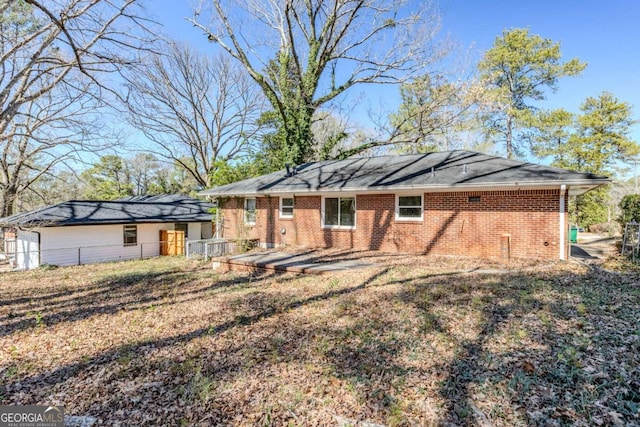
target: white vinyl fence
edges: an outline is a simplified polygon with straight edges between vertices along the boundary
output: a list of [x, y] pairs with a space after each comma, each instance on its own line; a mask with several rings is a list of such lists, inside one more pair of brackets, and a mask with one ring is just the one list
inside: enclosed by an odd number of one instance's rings
[[205, 261], [212, 257], [220, 256], [235, 252], [237, 248], [237, 246], [235, 242], [228, 241], [224, 239], [210, 239], [208, 240], [195, 240], [186, 242], [186, 258], [189, 259], [203, 258]]

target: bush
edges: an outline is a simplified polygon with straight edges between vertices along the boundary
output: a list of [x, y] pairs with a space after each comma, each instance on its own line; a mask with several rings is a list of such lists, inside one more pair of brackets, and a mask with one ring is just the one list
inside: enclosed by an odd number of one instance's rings
[[619, 222], [623, 231], [626, 224], [630, 222], [640, 222], [640, 194], [633, 194], [624, 196], [620, 203], [621, 214], [618, 218], [618, 222]]
[[612, 236], [618, 234], [620, 230], [619, 224], [615, 222], [606, 222], [608, 223], [594, 224], [588, 227], [589, 232], [593, 233], [602, 234], [606, 234]]
[[573, 209], [574, 209], [574, 213], [572, 216], [572, 221], [583, 227], [587, 228], [594, 224], [599, 224], [607, 221], [608, 187], [601, 187], [576, 197]]

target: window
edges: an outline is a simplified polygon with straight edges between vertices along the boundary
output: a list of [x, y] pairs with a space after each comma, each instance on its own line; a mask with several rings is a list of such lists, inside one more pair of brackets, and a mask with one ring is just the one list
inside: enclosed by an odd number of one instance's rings
[[244, 200], [244, 220], [245, 224], [250, 225], [255, 225], [256, 221], [256, 198], [248, 198]]
[[183, 231], [185, 239], [188, 238], [188, 224], [186, 223], [177, 223], [174, 225], [174, 229], [177, 231]]
[[324, 198], [324, 227], [340, 227], [351, 228], [355, 227], [355, 198], [351, 197], [333, 198]]
[[421, 221], [423, 218], [423, 195], [407, 195], [405, 196], [397, 196], [396, 201], [396, 220], [410, 220]]
[[279, 216], [282, 218], [292, 218], [293, 216], [294, 204], [294, 198], [281, 197], [280, 200], [280, 207]]
[[135, 225], [125, 225], [123, 228], [123, 238], [124, 246], [136, 246], [137, 244], [137, 226]]

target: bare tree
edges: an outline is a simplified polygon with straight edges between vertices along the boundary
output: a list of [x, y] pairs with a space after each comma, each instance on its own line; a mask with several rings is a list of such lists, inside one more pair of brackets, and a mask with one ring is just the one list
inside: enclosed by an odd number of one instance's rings
[[127, 104], [130, 123], [142, 132], [153, 143], [149, 151], [173, 164], [181, 165], [202, 187], [207, 187], [219, 161], [228, 161], [246, 153], [256, 138], [259, 130], [258, 120], [264, 104], [264, 97], [250, 78], [226, 57], [208, 58], [183, 44], [169, 43], [167, 54], [150, 57], [143, 71], [128, 76], [130, 90]]
[[[66, 90], [61, 92], [56, 88], [23, 105], [3, 136], [2, 149], [0, 156], [0, 188], [2, 197], [0, 201], [4, 215], [11, 215], [17, 199], [35, 185], [37, 181], [51, 174], [67, 161], [76, 157], [82, 151], [101, 148], [103, 144], [99, 139], [95, 139], [91, 130], [97, 127], [96, 118], [90, 119], [86, 116], [89, 111], [95, 110], [96, 105], [91, 98], [85, 98], [85, 94], [81, 90], [73, 94]], [[95, 135], [99, 134], [97, 129]]]
[[145, 20], [136, 15], [136, 6], [133, 0], [70, 0], [64, 1], [0, 0], [0, 166], [1, 216], [12, 214], [16, 198], [43, 176], [51, 172], [56, 166], [83, 151], [96, 151], [99, 138], [96, 112], [103, 106], [111, 91], [108, 76], [135, 62], [139, 49], [145, 48], [147, 42]]
[[444, 52], [439, 44], [434, 43], [434, 37], [439, 28], [439, 21], [429, 2], [410, 2], [402, 0], [212, 0], [196, 11], [191, 22], [204, 31], [206, 36], [239, 62], [259, 85], [279, 116], [284, 134], [283, 138], [289, 157], [287, 161], [300, 163], [312, 157], [314, 151], [311, 126], [318, 109], [339, 97], [356, 85], [365, 84], [400, 83], [415, 75], [424, 74], [435, 61], [441, 58]]
[[51, 172], [53, 173], [44, 175], [25, 190], [16, 201], [16, 207], [17, 211], [26, 211], [40, 207], [44, 205], [52, 205], [69, 200], [82, 198], [83, 192], [83, 184], [75, 173], [64, 168], [59, 169]]
[[402, 102], [397, 112], [390, 116], [390, 125], [385, 139], [370, 141], [369, 145], [376, 147], [392, 144], [397, 145], [398, 151], [409, 153], [436, 151], [446, 151], [460, 147], [460, 134], [468, 132], [479, 98], [479, 87], [473, 80], [463, 81], [449, 81], [443, 77], [421, 76], [421, 77], [401, 87], [401, 96]]
[[159, 175], [164, 174], [166, 166], [159, 163], [157, 158], [153, 154], [147, 153], [138, 153], [132, 158], [124, 160], [129, 171], [129, 175], [133, 190], [133, 195], [147, 195], [155, 192], [161, 189]]

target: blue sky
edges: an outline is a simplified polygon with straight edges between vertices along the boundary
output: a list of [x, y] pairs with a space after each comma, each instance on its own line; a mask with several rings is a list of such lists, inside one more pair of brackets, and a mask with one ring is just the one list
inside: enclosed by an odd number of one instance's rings
[[[563, 108], [577, 113], [581, 102], [589, 96], [598, 96], [604, 89], [634, 106], [634, 118], [640, 117], [640, 1], [632, 0], [526, 0], [441, 0], [437, 3], [442, 16], [442, 33], [450, 36], [459, 43], [461, 53], [468, 56], [475, 63], [505, 29], [527, 27], [532, 33], [561, 43], [561, 49], [564, 60], [576, 57], [589, 64], [581, 76], [562, 79], [557, 93], [549, 95], [547, 102], [538, 105], [543, 108]], [[213, 48], [198, 29], [193, 27], [183, 19], [191, 14], [188, 2], [184, 1], [154, 2], [163, 6], [152, 11], [171, 37], [193, 43], [205, 52]], [[631, 137], [640, 142], [640, 125], [635, 125]], [[371, 105], [375, 105], [375, 100], [371, 99]]]
[[[589, 64], [581, 76], [561, 79], [558, 92], [549, 96], [548, 108], [563, 107], [576, 112], [581, 102], [588, 96], [595, 96], [606, 90], [635, 106], [634, 117], [640, 116], [640, 2], [633, 0], [547, 0], [525, 1], [491, 0], [465, 1], [445, 0], [440, 3], [443, 19], [443, 29], [478, 56], [491, 47], [495, 39], [504, 29], [529, 27], [531, 33], [560, 42], [564, 59], [577, 57]], [[640, 133], [636, 126], [634, 136], [640, 142]]]

